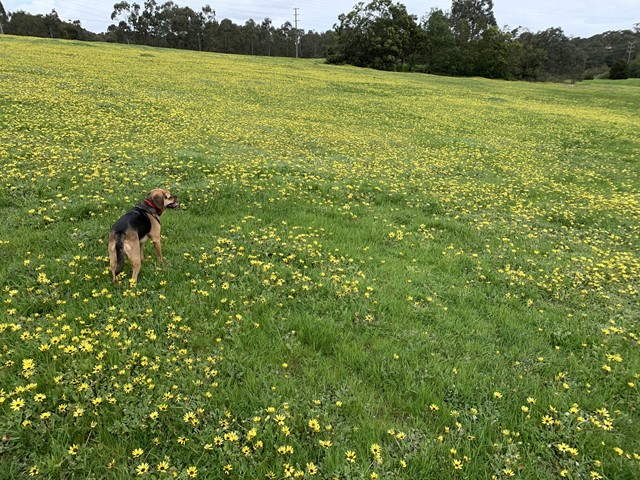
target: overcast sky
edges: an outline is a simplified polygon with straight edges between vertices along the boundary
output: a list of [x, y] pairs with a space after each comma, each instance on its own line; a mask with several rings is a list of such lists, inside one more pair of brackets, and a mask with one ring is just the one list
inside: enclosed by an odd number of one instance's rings
[[[634, 24], [640, 22], [640, 0], [494, 0], [494, 13], [499, 26], [525, 27], [534, 32], [553, 27], [561, 27], [567, 36], [586, 37], [612, 30], [632, 29]], [[274, 26], [278, 27], [288, 20], [294, 24], [294, 8], [298, 7], [298, 27], [305, 30], [325, 31], [333, 28], [339, 14], [349, 12], [359, 0], [280, 0], [270, 1], [246, 0], [173, 0], [178, 6], [189, 6], [197, 11], [208, 2], [215, 11], [218, 22], [227, 17], [237, 24], [243, 24], [250, 18], [260, 23], [266, 16], [272, 19]], [[47, 14], [54, 8], [63, 20], [79, 20], [86, 29], [96, 32], [104, 32], [111, 22], [110, 15], [117, 0], [0, 0], [8, 12], [23, 10], [35, 14]], [[451, 0], [398, 0], [407, 7], [408, 12], [420, 18], [435, 7], [447, 11], [451, 5]], [[130, 3], [144, 4], [144, 0], [129, 0]], [[156, 0], [160, 4], [167, 0]]]

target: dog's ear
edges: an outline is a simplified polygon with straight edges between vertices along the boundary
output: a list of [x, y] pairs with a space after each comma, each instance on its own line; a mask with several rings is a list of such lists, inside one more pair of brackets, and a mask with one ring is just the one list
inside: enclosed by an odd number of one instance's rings
[[162, 191], [163, 190], [154, 190], [148, 194], [151, 200], [154, 204], [159, 210], [164, 210], [165, 206], [164, 205], [164, 195]]

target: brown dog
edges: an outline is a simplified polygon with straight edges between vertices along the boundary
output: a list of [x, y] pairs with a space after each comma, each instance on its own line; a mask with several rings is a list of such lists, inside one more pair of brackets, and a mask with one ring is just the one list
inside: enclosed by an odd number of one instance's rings
[[132, 282], [136, 283], [143, 258], [143, 245], [149, 238], [153, 242], [159, 263], [163, 261], [160, 239], [160, 217], [166, 208], [176, 208], [180, 205], [178, 198], [169, 191], [162, 189], [153, 189], [144, 200], [140, 202], [131, 210], [119, 219], [112, 227], [109, 235], [108, 248], [110, 259], [110, 268], [112, 272], [114, 282], [118, 281], [117, 276], [123, 271], [125, 254], [132, 265]]

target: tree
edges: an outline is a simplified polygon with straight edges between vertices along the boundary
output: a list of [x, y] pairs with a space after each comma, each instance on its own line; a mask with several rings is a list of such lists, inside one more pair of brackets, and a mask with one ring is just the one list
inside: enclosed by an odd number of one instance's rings
[[274, 39], [274, 43], [276, 48], [279, 55], [289, 57], [290, 55], [290, 50], [292, 43], [294, 30], [293, 25], [287, 20], [280, 28], [276, 29]]
[[44, 16], [44, 24], [48, 31], [50, 38], [60, 38], [60, 29], [61, 21], [55, 9], [53, 9], [50, 13]]
[[629, 78], [629, 65], [625, 59], [618, 59], [611, 67], [609, 73], [609, 78], [614, 80], [627, 79]]
[[108, 28], [109, 31], [115, 34], [117, 39], [126, 41], [128, 44], [132, 39], [132, 33], [135, 29], [135, 20], [131, 14], [131, 7], [129, 3], [125, 1], [123, 1], [113, 5], [113, 11], [111, 15], [111, 20], [119, 19], [118, 25], [110, 25]]
[[3, 25], [7, 24], [8, 18], [6, 12], [2, 4], [2, 2], [0, 2], [0, 34], [4, 34]]
[[475, 40], [479, 40], [486, 29], [498, 26], [493, 11], [493, 0], [453, 0], [451, 10], [450, 18], [452, 26], [457, 34], [462, 37], [464, 41]]
[[538, 47], [535, 34], [525, 30], [518, 38], [520, 46], [520, 53], [516, 63], [515, 73], [518, 78], [533, 81], [541, 79], [543, 73], [542, 68], [544, 62], [547, 56], [545, 50]]
[[225, 53], [236, 53], [235, 46], [238, 31], [238, 27], [230, 20], [225, 18], [220, 23], [217, 33], [217, 39], [218, 51]]
[[507, 78], [511, 76], [511, 49], [512, 33], [501, 31], [498, 27], [493, 11], [493, 0], [453, 0], [449, 21], [453, 31], [458, 51], [456, 68], [455, 69], [458, 74], [469, 76], [473, 75], [486, 76], [493, 78]]
[[456, 73], [455, 68], [458, 52], [454, 35], [451, 29], [449, 18], [442, 10], [433, 8], [423, 24], [424, 38], [421, 47], [425, 61], [427, 73], [444, 74], [452, 75]]
[[259, 42], [262, 47], [262, 55], [271, 56], [271, 49], [273, 42], [273, 29], [272, 22], [270, 18], [265, 18], [261, 24], [260, 24], [258, 36], [259, 38]]
[[245, 44], [244, 53], [254, 55], [257, 47], [258, 41], [258, 32], [259, 28], [253, 19], [248, 20], [243, 27], [243, 36]]
[[328, 61], [335, 63], [349, 63], [357, 66], [370, 67], [385, 70], [395, 70], [404, 64], [416, 53], [418, 28], [415, 16], [408, 14], [405, 6], [399, 3], [393, 4], [391, 0], [374, 0], [366, 5], [362, 2], [354, 6], [353, 10], [347, 14], [342, 14], [338, 17], [340, 24], [335, 26], [336, 42], [328, 54]]
[[629, 63], [629, 77], [632, 78], [640, 78], [640, 58], [636, 58], [636, 59]]
[[541, 66], [542, 76], [547, 79], [571, 79], [575, 80], [581, 77], [584, 71], [585, 61], [585, 53], [568, 39], [561, 28], [553, 27], [541, 32], [536, 33], [532, 39], [532, 44], [537, 48], [542, 49], [546, 54]]
[[507, 79], [512, 78], [514, 74], [517, 55], [520, 45], [514, 41], [515, 32], [507, 32], [500, 30], [497, 26], [493, 26], [484, 30], [481, 38], [477, 43], [477, 53], [476, 62], [474, 66], [474, 75], [481, 76], [486, 78]]

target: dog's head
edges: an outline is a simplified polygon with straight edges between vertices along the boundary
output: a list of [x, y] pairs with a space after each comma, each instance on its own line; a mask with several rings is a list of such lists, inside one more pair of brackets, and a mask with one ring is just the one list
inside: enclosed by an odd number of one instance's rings
[[153, 203], [160, 211], [162, 211], [167, 208], [176, 208], [180, 205], [178, 198], [169, 191], [164, 189], [154, 189], [147, 195], [147, 199]]

